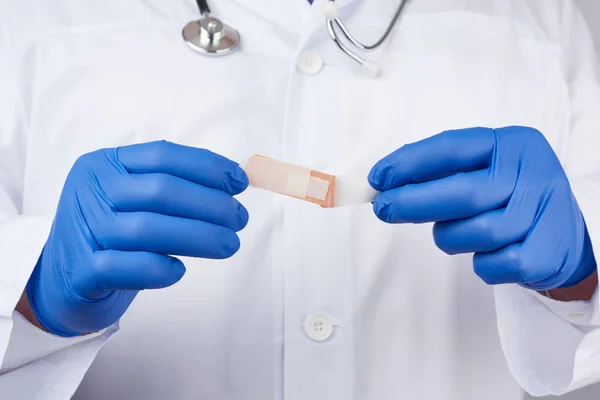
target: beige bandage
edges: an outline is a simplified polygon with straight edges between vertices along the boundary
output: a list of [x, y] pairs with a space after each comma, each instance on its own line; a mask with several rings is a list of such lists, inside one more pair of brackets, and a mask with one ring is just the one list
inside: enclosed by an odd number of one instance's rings
[[248, 176], [251, 185], [255, 187], [267, 190], [296, 198], [320, 205], [321, 207], [328, 208], [334, 207], [335, 203], [334, 197], [336, 180], [335, 176], [311, 170], [311, 169], [286, 163], [263, 156], [259, 155], [254, 155], [247, 162], [244, 169]]

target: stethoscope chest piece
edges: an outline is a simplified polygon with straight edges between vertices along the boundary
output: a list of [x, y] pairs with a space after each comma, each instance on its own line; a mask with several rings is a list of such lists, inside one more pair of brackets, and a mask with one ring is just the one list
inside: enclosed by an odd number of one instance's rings
[[214, 56], [219, 56], [229, 54], [237, 48], [240, 42], [240, 35], [235, 29], [216, 18], [210, 17], [206, 17], [199, 20], [188, 23], [184, 28], [182, 33], [185, 41], [191, 49], [205, 55]]

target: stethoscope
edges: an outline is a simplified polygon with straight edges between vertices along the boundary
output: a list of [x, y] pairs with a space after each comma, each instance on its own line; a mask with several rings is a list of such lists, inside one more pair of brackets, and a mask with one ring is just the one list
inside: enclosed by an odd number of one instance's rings
[[[216, 18], [210, 16], [210, 9], [206, 0], [196, 0], [201, 13], [201, 19], [190, 22], [183, 28], [183, 36], [185, 41], [191, 49], [203, 55], [212, 56], [220, 56], [230, 54], [240, 46], [240, 35], [236, 29]], [[349, 42], [360, 50], [374, 50], [381, 46], [388, 37], [400, 16], [403, 10], [407, 0], [402, 0], [386, 30], [379, 40], [371, 45], [366, 45], [357, 40], [347, 29], [338, 14], [335, 0], [329, 0], [325, 10], [325, 14], [328, 32], [333, 40], [341, 50], [361, 65], [367, 74], [373, 76], [377, 74], [379, 67], [374, 63], [359, 56], [341, 41], [335, 29], [334, 24], [338, 27]]]

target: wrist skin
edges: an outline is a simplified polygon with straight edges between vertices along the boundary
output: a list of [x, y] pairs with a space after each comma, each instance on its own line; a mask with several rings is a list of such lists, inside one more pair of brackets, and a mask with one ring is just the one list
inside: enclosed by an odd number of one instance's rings
[[549, 297], [555, 300], [567, 302], [572, 301], [588, 301], [593, 297], [598, 285], [598, 272], [594, 272], [593, 274], [578, 284], [574, 286], [566, 288], [560, 288], [538, 292], [547, 297]]
[[552, 299], [565, 302], [574, 301], [588, 301], [593, 297], [598, 285], [598, 269], [589, 234], [586, 227], [585, 235], [583, 255], [578, 269], [562, 287], [545, 291], [540, 291], [541, 294]]
[[[25, 319], [35, 326], [41, 330], [50, 334], [53, 332], [48, 331], [39, 321], [35, 315], [30, 303], [26, 290], [24, 290], [21, 297], [18, 302], [15, 308], [15, 311], [19, 312]], [[85, 336], [95, 333], [90, 331], [89, 333], [85, 333], [79, 336]]]
[[43, 327], [36, 317], [31, 306], [26, 290], [24, 290], [21, 297], [18, 302], [15, 311], [19, 312], [20, 314], [32, 324], [38, 328], [46, 332], [51, 333]]

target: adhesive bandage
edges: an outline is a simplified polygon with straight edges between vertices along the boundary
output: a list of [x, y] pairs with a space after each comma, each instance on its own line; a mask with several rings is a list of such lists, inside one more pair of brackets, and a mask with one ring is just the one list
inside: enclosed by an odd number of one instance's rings
[[259, 155], [254, 155], [249, 159], [244, 168], [249, 178], [250, 183], [252, 186], [289, 196], [317, 204], [322, 207], [329, 208], [334, 206], [334, 199], [335, 177], [306, 168], [286, 163], [263, 156]]
[[374, 200], [377, 193], [368, 183], [365, 176], [350, 175], [342, 176], [335, 176], [269, 158], [261, 155], [254, 155], [247, 162], [244, 168], [249, 178], [250, 184], [255, 187], [289, 196], [320, 205], [322, 207], [327, 208], [368, 203]]

